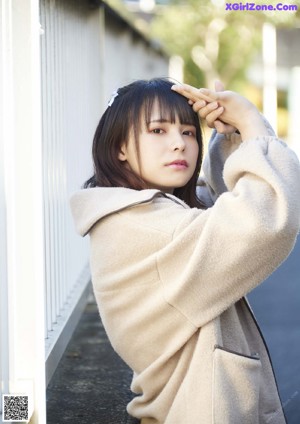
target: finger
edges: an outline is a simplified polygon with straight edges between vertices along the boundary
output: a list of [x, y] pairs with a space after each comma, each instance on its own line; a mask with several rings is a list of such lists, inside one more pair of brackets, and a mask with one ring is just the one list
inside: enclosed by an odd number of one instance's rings
[[236, 132], [237, 129], [231, 125], [227, 124], [224, 124], [226, 128], [226, 133], [232, 133]]
[[235, 132], [236, 130], [234, 127], [228, 124], [226, 124], [222, 121], [220, 120], [216, 120], [214, 124], [215, 128], [216, 129], [218, 133], [225, 134], [231, 134]]
[[198, 89], [187, 84], [183, 84], [181, 85], [172, 85], [171, 89], [191, 100], [195, 102], [200, 99], [210, 102], [215, 100], [218, 98], [218, 94], [211, 90], [200, 88], [202, 89]]
[[197, 96], [197, 92], [200, 91], [194, 87], [191, 86], [187, 84], [178, 85], [176, 84], [171, 87], [171, 89], [174, 91], [182, 95], [190, 100], [194, 102], [195, 102], [200, 98]]
[[203, 100], [198, 100], [194, 103], [192, 103], [193, 109], [197, 114], [199, 111], [200, 110], [206, 106], [208, 104]]
[[199, 114], [201, 118], [206, 120], [207, 124], [210, 128], [214, 128], [214, 123], [220, 116], [224, 111], [224, 109], [223, 107], [219, 107], [214, 110], [210, 111], [210, 112], [205, 114], [200, 110]]
[[225, 133], [225, 124], [221, 121], [219, 120], [217, 120], [214, 122], [214, 126], [218, 133], [223, 134]]
[[220, 98], [220, 94], [219, 93], [206, 88], [200, 88], [199, 91], [198, 96], [203, 99], [209, 102], [217, 100]]
[[225, 88], [223, 83], [219, 80], [216, 80], [215, 83], [215, 91], [217, 92], [224, 91]]
[[206, 119], [207, 115], [211, 113], [212, 111], [216, 110], [219, 106], [217, 102], [213, 102], [209, 103], [204, 107], [200, 108], [197, 110], [197, 103], [199, 102], [196, 102], [193, 106], [194, 111], [199, 113], [199, 114], [202, 119]]

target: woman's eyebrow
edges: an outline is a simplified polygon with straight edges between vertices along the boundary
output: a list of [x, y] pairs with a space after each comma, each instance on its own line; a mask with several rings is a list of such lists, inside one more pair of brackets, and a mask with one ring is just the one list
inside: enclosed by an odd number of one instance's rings
[[[169, 119], [163, 118], [157, 118], [153, 119], [152, 119], [146, 123], [149, 125], [155, 123], [169, 123], [173, 122]], [[189, 121], [185, 122], [181, 122], [181, 125], [186, 125], [195, 127], [195, 124], [192, 122], [188, 122]]]
[[[152, 123], [166, 123], [164, 122], [168, 123], [172, 121], [169, 119], [163, 118], [159, 118], [157, 119], [152, 119], [148, 122], [149, 124]], [[187, 122], [182, 122], [181, 124], [194, 126], [196, 125], [192, 122], [185, 121]]]

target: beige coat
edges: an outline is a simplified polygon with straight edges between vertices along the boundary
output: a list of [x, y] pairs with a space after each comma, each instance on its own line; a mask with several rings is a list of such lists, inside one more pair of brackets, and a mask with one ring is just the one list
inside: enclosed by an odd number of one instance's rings
[[277, 268], [293, 248], [299, 228], [300, 206], [300, 174], [298, 158], [285, 145], [274, 137], [265, 136], [241, 143], [234, 137], [221, 143], [218, 137], [212, 142], [210, 150], [214, 159], [212, 165], [208, 156], [205, 167], [207, 182], [213, 188], [200, 187], [200, 195], [207, 199], [215, 197], [216, 203], [206, 210], [192, 209], [172, 195], [167, 195], [156, 190], [137, 191], [124, 188], [96, 188], [83, 190], [72, 198], [71, 205], [78, 232], [82, 235], [89, 233], [91, 240], [91, 266], [93, 286], [103, 323], [113, 347], [134, 372], [131, 390], [138, 395], [128, 404], [128, 413], [142, 420], [142, 424], [281, 424], [285, 422], [267, 349], [256, 322], [244, 296]]

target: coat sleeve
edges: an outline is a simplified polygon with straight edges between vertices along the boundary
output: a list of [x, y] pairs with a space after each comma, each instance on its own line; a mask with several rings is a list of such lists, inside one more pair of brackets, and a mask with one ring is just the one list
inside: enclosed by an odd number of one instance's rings
[[[208, 146], [208, 152], [204, 160], [202, 168], [203, 175], [199, 177], [197, 184], [197, 195], [202, 202], [208, 207], [212, 206], [220, 195], [227, 190], [223, 177], [224, 164], [231, 154], [239, 147], [242, 142], [241, 135], [235, 132], [235, 133], [225, 135], [217, 133], [217, 131], [213, 130]], [[275, 136], [274, 130], [263, 115], [262, 116], [266, 127], [270, 136]]]
[[175, 307], [195, 325], [200, 327], [217, 316], [245, 295], [273, 272], [288, 255], [293, 247], [299, 230], [300, 220], [300, 173], [299, 162], [296, 156], [285, 144], [274, 137], [265, 136], [243, 142], [237, 150], [229, 156], [225, 164], [223, 175], [226, 191], [221, 194], [212, 207], [204, 211], [193, 209], [188, 210], [174, 232], [172, 241], [157, 254], [157, 267], [162, 284], [166, 301]]
[[197, 197], [208, 207], [212, 206], [220, 195], [227, 190], [223, 178], [223, 173], [224, 165], [229, 156], [241, 145], [241, 136], [237, 132], [226, 136], [218, 133], [214, 130], [208, 145], [208, 153], [205, 158], [202, 167], [203, 175], [199, 177], [197, 184]]

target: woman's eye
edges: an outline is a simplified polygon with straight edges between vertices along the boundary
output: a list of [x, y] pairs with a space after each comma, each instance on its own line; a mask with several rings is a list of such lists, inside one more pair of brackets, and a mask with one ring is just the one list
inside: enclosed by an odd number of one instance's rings
[[183, 135], [191, 136], [195, 136], [194, 132], [192, 131], [187, 130], [183, 132]]
[[151, 130], [152, 133], [157, 134], [162, 134], [163, 132], [163, 130], [159, 128], [158, 128]]

